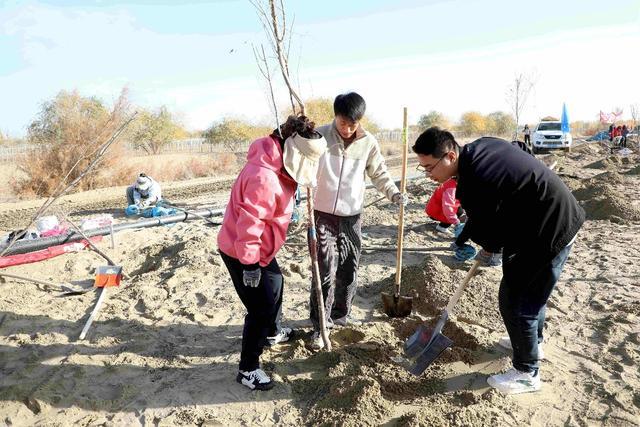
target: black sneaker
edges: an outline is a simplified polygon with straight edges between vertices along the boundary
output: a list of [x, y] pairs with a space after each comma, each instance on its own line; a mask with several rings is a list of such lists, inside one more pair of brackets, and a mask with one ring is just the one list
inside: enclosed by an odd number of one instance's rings
[[257, 369], [253, 371], [244, 371], [240, 370], [237, 376], [236, 381], [252, 390], [268, 390], [272, 389], [275, 385], [271, 379], [262, 369]]
[[280, 331], [277, 335], [271, 337], [267, 337], [267, 345], [274, 346], [280, 343], [286, 342], [293, 338], [294, 334], [294, 330], [292, 328], [284, 327]]

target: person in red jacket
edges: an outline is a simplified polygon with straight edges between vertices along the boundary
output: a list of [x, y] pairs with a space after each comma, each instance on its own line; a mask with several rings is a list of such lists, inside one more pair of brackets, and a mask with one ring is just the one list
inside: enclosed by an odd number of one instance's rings
[[439, 232], [444, 234], [451, 235], [450, 226], [452, 225], [456, 226], [462, 222], [460, 218], [464, 218], [464, 212], [460, 206], [460, 202], [456, 198], [456, 190], [457, 182], [454, 178], [450, 178], [436, 189], [429, 200], [426, 206], [425, 211], [430, 218], [439, 222], [435, 229]]
[[297, 185], [315, 187], [319, 157], [326, 151], [326, 141], [315, 129], [315, 124], [303, 116], [290, 116], [286, 123], [270, 135], [254, 141], [248, 149], [247, 162], [233, 186], [217, 241], [220, 254], [229, 272], [236, 291], [247, 310], [244, 323], [239, 370], [236, 381], [253, 390], [270, 390], [274, 385], [270, 377], [260, 368], [259, 359], [265, 345], [288, 341], [294, 331], [290, 328], [282, 328], [280, 324], [283, 289], [283, 278], [275, 256], [286, 240], [287, 229], [291, 220], [294, 197]]

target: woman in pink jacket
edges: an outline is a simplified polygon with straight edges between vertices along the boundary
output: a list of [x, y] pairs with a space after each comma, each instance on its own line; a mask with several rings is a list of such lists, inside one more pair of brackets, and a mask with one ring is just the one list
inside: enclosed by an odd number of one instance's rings
[[259, 358], [266, 343], [272, 345], [289, 340], [293, 333], [292, 328], [281, 328], [280, 323], [283, 289], [283, 278], [275, 257], [285, 240], [292, 213], [294, 197], [297, 185], [315, 186], [318, 161], [326, 149], [326, 140], [315, 131], [315, 124], [303, 116], [290, 116], [286, 122], [270, 135], [254, 141], [248, 149], [247, 162], [233, 186], [217, 241], [220, 254], [229, 272], [236, 291], [247, 310], [244, 325], [239, 371], [236, 380], [251, 389], [268, 390], [275, 385], [260, 367]]

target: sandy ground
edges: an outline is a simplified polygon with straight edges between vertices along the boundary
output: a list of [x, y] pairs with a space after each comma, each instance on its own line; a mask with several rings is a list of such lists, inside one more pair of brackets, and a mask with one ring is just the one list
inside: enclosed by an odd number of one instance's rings
[[[277, 257], [286, 280], [284, 315], [286, 322], [300, 331], [294, 341], [264, 352], [262, 365], [279, 383], [271, 392], [251, 392], [235, 382], [244, 311], [215, 247], [217, 228], [197, 222], [118, 233], [113, 251], [106, 240], [99, 246], [123, 266], [129, 277], [118, 289], [109, 289], [105, 304], [84, 342], [77, 338], [96, 300], [97, 292], [61, 298], [59, 289], [6, 279], [0, 286], [0, 421], [8, 425], [345, 425], [349, 426], [498, 425], [632, 426], [640, 423], [640, 271], [636, 263], [640, 254], [640, 156], [611, 156], [598, 145], [588, 145], [543, 159], [547, 162], [558, 160], [558, 172], [589, 213], [557, 288], [549, 301], [542, 376], [544, 388], [538, 393], [507, 397], [487, 388], [486, 377], [510, 366], [510, 354], [495, 343], [505, 333], [497, 308], [497, 290], [501, 275], [500, 268], [483, 268], [472, 280], [444, 331], [455, 343], [420, 377], [411, 376], [401, 364], [402, 342], [422, 321], [433, 322], [471, 265], [455, 262], [447, 248], [451, 242], [438, 237], [422, 211], [434, 185], [423, 180], [413, 181], [407, 220], [406, 247], [424, 247], [426, 251], [404, 253], [403, 294], [414, 296], [414, 312], [409, 318], [389, 320], [381, 311], [380, 292], [392, 288], [396, 252], [366, 251], [361, 257], [360, 284], [352, 314], [364, 324], [338, 329], [331, 336], [335, 351], [314, 353], [307, 349], [310, 327], [308, 315], [310, 276], [302, 229], [291, 230], [289, 241]], [[2, 271], [89, 288], [95, 267], [105, 264], [95, 253], [84, 251], [29, 265], [13, 267]], [[395, 246], [397, 210], [382, 201], [364, 212], [364, 246]], [[229, 191], [204, 180], [185, 184], [185, 188], [207, 187], [210, 191], [187, 193], [186, 201], [196, 207], [206, 201], [223, 206]], [[33, 210], [30, 205], [4, 204], [0, 220], [0, 227], [11, 228], [13, 213]], [[89, 215], [113, 207], [70, 200], [67, 205], [86, 207], [78, 215]], [[371, 191], [370, 201], [380, 197]]]

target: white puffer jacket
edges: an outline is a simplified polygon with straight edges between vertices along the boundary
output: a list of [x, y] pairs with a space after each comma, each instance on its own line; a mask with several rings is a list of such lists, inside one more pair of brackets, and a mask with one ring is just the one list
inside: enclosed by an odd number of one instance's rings
[[320, 160], [317, 178], [318, 185], [315, 189], [314, 196], [315, 209], [330, 214], [340, 216], [350, 216], [362, 213], [366, 183], [366, 176], [370, 178], [375, 187], [390, 200], [399, 191], [388, 171], [378, 143], [375, 137], [360, 127], [356, 133], [356, 139], [345, 149], [344, 141], [339, 134], [334, 123], [323, 126], [317, 129], [325, 138], [327, 142], [327, 150]]

